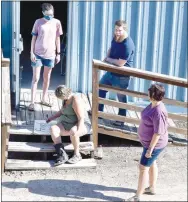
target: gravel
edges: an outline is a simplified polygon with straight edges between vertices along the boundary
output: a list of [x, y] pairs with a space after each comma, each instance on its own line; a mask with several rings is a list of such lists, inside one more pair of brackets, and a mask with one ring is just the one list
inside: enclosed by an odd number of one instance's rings
[[[87, 169], [53, 170], [13, 171], [6, 171], [2, 176], [2, 201], [122, 201], [122, 199], [126, 199], [134, 195], [137, 187], [138, 175], [138, 168], [139, 160], [142, 149], [139, 145], [124, 144], [122, 145], [107, 147], [103, 146], [103, 152], [104, 156], [102, 160], [97, 160], [97, 169]], [[157, 195], [153, 196], [147, 195], [143, 195], [143, 201], [187, 201], [187, 147], [176, 147], [168, 146], [161, 154], [158, 160], [159, 174], [157, 188]]]

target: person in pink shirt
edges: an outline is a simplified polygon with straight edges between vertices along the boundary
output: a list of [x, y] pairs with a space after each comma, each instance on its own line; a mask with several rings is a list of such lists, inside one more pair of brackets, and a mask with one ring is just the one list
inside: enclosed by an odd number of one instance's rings
[[37, 86], [40, 76], [41, 67], [44, 66], [43, 79], [43, 92], [41, 104], [45, 105], [46, 106], [51, 107], [51, 104], [46, 101], [47, 92], [49, 87], [52, 69], [54, 65], [60, 62], [60, 37], [63, 33], [61, 23], [59, 20], [54, 18], [54, 9], [52, 5], [48, 3], [44, 3], [43, 2], [42, 7], [43, 18], [37, 19], [34, 24], [32, 31], [31, 52], [30, 51], [31, 57], [31, 65], [33, 69], [33, 74], [31, 92], [31, 103], [28, 108], [29, 110], [33, 111], [34, 109], [35, 98], [37, 87]]
[[[148, 90], [149, 98], [151, 103], [141, 112], [141, 121], [138, 129], [138, 133], [139, 139], [143, 147], [143, 150], [140, 162], [139, 169], [139, 175], [138, 186], [137, 190], [136, 195], [128, 199], [127, 201], [140, 201], [141, 195], [144, 193], [146, 193], [154, 195], [157, 192], [155, 191], [158, 173], [158, 169], [157, 167], [156, 160], [158, 156], [163, 150], [167, 146], [168, 140], [168, 114], [165, 106], [162, 101], [164, 97], [165, 93], [164, 87], [160, 84], [155, 83], [151, 85], [151, 86]], [[148, 173], [149, 175], [149, 187], [146, 188]]]

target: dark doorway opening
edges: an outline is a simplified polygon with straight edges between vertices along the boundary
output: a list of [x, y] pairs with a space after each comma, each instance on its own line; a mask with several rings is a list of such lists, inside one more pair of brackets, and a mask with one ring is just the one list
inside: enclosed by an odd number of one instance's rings
[[[24, 49], [20, 57], [20, 64], [23, 68], [23, 69], [20, 75], [21, 79], [21, 88], [31, 88], [32, 74], [32, 70], [30, 58], [30, 53], [31, 37], [32, 39], [31, 33], [35, 20], [39, 18], [43, 17], [42, 12], [41, 6], [44, 1], [20, 1], [20, 32], [22, 36], [23, 40]], [[66, 43], [67, 23], [67, 16], [68, 2], [62, 1], [52, 1], [50, 2], [54, 7], [54, 17], [60, 20], [61, 24], [62, 24], [63, 34], [61, 37], [61, 48], [65, 48]], [[62, 54], [61, 58], [61, 62], [54, 67], [51, 76], [51, 80], [49, 90], [54, 90], [58, 85], [66, 83], [65, 82], [65, 76], [67, 75], [64, 75], [66, 67], [66, 54]], [[43, 68], [42, 67], [40, 79], [38, 85], [38, 89], [42, 89], [42, 84], [43, 80], [42, 76], [43, 72]]]

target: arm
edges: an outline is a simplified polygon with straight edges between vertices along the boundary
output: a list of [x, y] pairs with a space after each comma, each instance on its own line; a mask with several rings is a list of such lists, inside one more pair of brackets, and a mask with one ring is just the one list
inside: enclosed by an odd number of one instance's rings
[[36, 41], [37, 36], [33, 35], [32, 37], [31, 44], [31, 52], [30, 50], [31, 57], [31, 61], [35, 62], [36, 59], [34, 53], [34, 49]]
[[158, 112], [154, 114], [153, 120], [154, 134], [150, 143], [149, 147], [145, 156], [148, 158], [150, 158], [153, 151], [160, 138], [160, 135], [165, 134], [167, 130], [167, 118], [165, 118], [163, 114], [160, 112]]
[[55, 64], [59, 63], [60, 61], [60, 56], [61, 48], [60, 35], [64, 34], [63, 33], [62, 26], [61, 27], [61, 22], [59, 21], [57, 22], [56, 33], [56, 38], [55, 42], [56, 46], [56, 52], [60, 54], [57, 54], [55, 60]]
[[59, 111], [55, 114], [47, 119], [46, 122], [48, 123], [53, 120], [61, 116], [62, 112], [61, 110]]
[[117, 56], [116, 54], [116, 58], [118, 59], [113, 59], [109, 57], [106, 58], [106, 61], [117, 66], [122, 67], [126, 64], [128, 59], [129, 59], [132, 52], [132, 47], [131, 45], [126, 43], [127, 44], [123, 44], [123, 47], [118, 47], [121, 48], [117, 51], [119, 51], [119, 55]]
[[110, 49], [109, 47], [106, 58], [102, 61], [106, 62], [105, 61], [111, 64], [113, 64], [117, 66], [124, 66], [124, 65], [127, 61], [126, 60], [118, 59], [114, 59], [110, 58], [111, 47]]
[[56, 39], [56, 52], [59, 53], [60, 53], [60, 36], [57, 36]]
[[146, 156], [148, 158], [150, 158], [153, 151], [160, 137], [160, 135], [156, 133], [155, 133], [152, 138], [152, 139], [150, 143], [150, 145], [147, 151]]
[[76, 133], [76, 135], [80, 135], [82, 133], [84, 125], [84, 104], [81, 99], [77, 97], [73, 97], [73, 108], [77, 116], [78, 120], [78, 129]]
[[57, 36], [56, 39], [56, 43], [55, 41], [56, 45], [56, 52], [59, 53], [58, 55], [57, 53], [55, 60], [56, 64], [58, 64], [60, 62], [60, 36]]
[[114, 65], [122, 67], [123, 66], [126, 64], [127, 60], [119, 59], [114, 59], [107, 57], [105, 61], [109, 62], [110, 64], [114, 64]]

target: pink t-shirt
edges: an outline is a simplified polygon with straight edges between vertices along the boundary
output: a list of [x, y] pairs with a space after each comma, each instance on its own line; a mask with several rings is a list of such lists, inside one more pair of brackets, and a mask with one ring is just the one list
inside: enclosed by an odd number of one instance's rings
[[56, 43], [55, 44], [56, 38], [63, 34], [61, 23], [59, 20], [54, 18], [48, 21], [47, 22], [44, 18], [40, 18], [35, 21], [32, 31], [32, 35], [38, 36], [37, 37], [34, 49], [34, 53], [39, 56], [46, 59], [55, 59]]
[[141, 120], [138, 131], [138, 135], [141, 143], [145, 148], [148, 148], [154, 134], [155, 133], [159, 135], [160, 135], [159, 141], [157, 143], [155, 147], [155, 149], [159, 149], [163, 148], [167, 145], [168, 141], [168, 123], [167, 118], [168, 114], [164, 104], [161, 102], [160, 104], [153, 108], [150, 107], [152, 106], [151, 104], [146, 107], [141, 113]]

